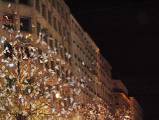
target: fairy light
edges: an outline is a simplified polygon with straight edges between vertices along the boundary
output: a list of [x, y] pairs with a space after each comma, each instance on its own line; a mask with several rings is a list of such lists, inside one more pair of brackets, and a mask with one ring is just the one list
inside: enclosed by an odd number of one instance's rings
[[3, 36], [1, 37], [0, 38], [0, 43], [3, 44], [4, 44], [4, 43], [6, 40], [7, 39]]
[[[44, 53], [43, 51], [41, 55], [36, 54], [38, 53], [38, 48], [32, 45], [27, 46], [28, 48], [28, 55], [29, 53], [31, 58], [27, 57], [26, 51], [21, 51], [23, 50], [26, 43], [24, 40], [24, 43], [21, 39], [25, 38], [26, 40], [29, 39], [27, 42], [31, 42], [32, 36], [31, 34], [25, 35], [27, 36], [23, 35], [20, 31], [14, 36], [12, 36], [12, 41], [8, 43], [13, 47], [13, 51], [8, 51], [11, 50], [7, 47], [6, 47], [4, 52], [2, 49], [3, 54], [14, 52], [13, 55], [14, 60], [8, 59], [3, 59], [0, 61], [6, 63], [1, 66], [2, 70], [0, 74], [2, 79], [6, 79], [4, 83], [7, 85], [0, 85], [3, 87], [3, 91], [1, 91], [3, 94], [3, 98], [4, 96], [8, 96], [10, 97], [2, 102], [7, 103], [9, 102], [9, 104], [4, 104], [0, 105], [0, 109], [5, 111], [6, 113], [4, 116], [10, 116], [11, 119], [14, 119], [15, 116], [14, 116], [4, 109], [5, 105], [10, 106], [11, 110], [14, 114], [18, 114], [24, 117], [24, 116], [29, 116], [29, 118], [30, 119], [36, 118], [39, 119], [43, 119], [40, 117], [45, 117], [45, 113], [46, 114], [50, 114], [50, 116], [46, 116], [49, 120], [50, 119], [54, 118], [51, 116], [59, 116], [68, 117], [76, 110], [78, 106], [78, 102], [76, 100], [73, 95], [80, 95], [80, 87], [79, 89], [77, 83], [72, 80], [73, 76], [67, 76], [67, 78], [62, 78], [58, 75], [58, 82], [54, 81], [56, 87], [52, 86], [51, 87], [49, 92], [49, 88], [45, 85], [49, 85], [46, 82], [53, 76], [57, 75], [55, 71], [58, 70], [63, 73], [65, 72], [61, 70], [61, 66], [64, 65], [61, 59], [57, 58], [58, 63], [61, 63], [57, 65], [56, 64], [54, 69], [45, 69], [45, 70], [41, 68], [36, 64], [39, 56], [41, 59], [40, 63], [43, 64], [47, 63], [49, 61], [49, 57], [47, 56], [54, 56], [53, 52]], [[71, 79], [68, 79], [68, 83], [71, 87], [69, 88], [71, 92], [67, 94], [67, 100], [65, 95], [59, 92], [64, 90], [66, 84], [64, 80], [63, 82], [63, 79], [67, 79], [68, 77]], [[57, 103], [53, 102], [54, 107], [49, 106], [49, 105], [52, 100], [51, 99], [53, 89], [55, 92], [55, 99], [60, 100], [59, 102], [61, 101], [60, 107], [58, 107]], [[7, 40], [5, 36], [1, 36], [0, 42], [2, 46]], [[19, 68], [22, 79], [19, 76], [19, 80], [17, 80], [17, 74]], [[13, 96], [17, 94], [19, 94], [18, 101], [18, 105], [16, 101], [17, 98]], [[33, 111], [37, 113], [32, 116], [28, 114]], [[6, 78], [5, 78], [8, 74], [12, 74], [14, 76]], [[19, 56], [17, 55], [23, 55], [22, 59], [17, 57]], [[66, 106], [66, 101], [69, 105], [68, 109]], [[12, 72], [11, 70], [10, 72], [11, 68], [15, 68]], [[57, 90], [57, 86], [61, 90], [59, 91]], [[9, 90], [11, 94], [8, 94], [7, 90]], [[21, 42], [15, 42], [19, 40], [21, 40]], [[30, 108], [29, 111], [25, 110], [29, 108]], [[68, 52], [66, 56], [69, 56]], [[20, 64], [19, 66], [18, 64], [18, 60]], [[33, 78], [29, 79], [29, 76]], [[0, 95], [0, 100], [2, 99]], [[49, 74], [46, 72], [49, 71]], [[14, 108], [12, 107], [11, 106], [14, 106]], [[0, 48], [3, 49], [3, 47]], [[19, 108], [20, 111], [18, 111]], [[23, 112], [21, 112], [22, 109]]]
[[62, 98], [59, 92], [57, 92], [55, 96], [56, 96], [57, 100], [58, 99]]

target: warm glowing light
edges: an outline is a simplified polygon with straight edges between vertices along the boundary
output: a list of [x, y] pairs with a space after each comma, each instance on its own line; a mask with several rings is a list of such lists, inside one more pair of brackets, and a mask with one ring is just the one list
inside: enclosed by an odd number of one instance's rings
[[58, 99], [62, 98], [59, 92], [58, 91], [55, 95], [56, 98]]

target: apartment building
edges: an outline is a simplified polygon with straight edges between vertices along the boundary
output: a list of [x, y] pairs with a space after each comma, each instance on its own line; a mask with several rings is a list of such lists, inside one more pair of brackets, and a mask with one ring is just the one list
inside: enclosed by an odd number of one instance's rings
[[[51, 77], [47, 83], [50, 87], [54, 86], [61, 90], [61, 85], [57, 85], [54, 83], [64, 81], [67, 83], [62, 86], [65, 89], [61, 93], [68, 96], [63, 101], [61, 100], [56, 101], [58, 105], [57, 106], [62, 109], [56, 116], [52, 115], [51, 118], [47, 117], [42, 118], [48, 120], [54, 119], [61, 120], [123, 120], [131, 120], [129, 117], [124, 117], [130, 115], [127, 112], [133, 107], [135, 116], [140, 116], [138, 109], [133, 106], [138, 106], [133, 100], [128, 98], [128, 92], [126, 88], [121, 81], [112, 80], [111, 72], [112, 68], [108, 61], [101, 54], [99, 49], [93, 40], [88, 33], [84, 30], [73, 16], [70, 11], [69, 7], [65, 4], [64, 0], [0, 0], [0, 14], [1, 20], [0, 25], [2, 29], [0, 29], [0, 36], [4, 35], [8, 39], [10, 39], [14, 33], [14, 32], [19, 35], [23, 34], [27, 36], [31, 42], [28, 42], [38, 48], [38, 54], [47, 58], [46, 62], [41, 64], [44, 71], [48, 71], [52, 70], [56, 75], [56, 77]], [[63, 113], [72, 113], [70, 116], [64, 117]], [[56, 94], [54, 98], [61, 98], [60, 93]], [[23, 50], [24, 54], [28, 50], [26, 45], [24, 52]], [[22, 119], [27, 117], [21, 115], [20, 118]], [[73, 104], [73, 108], [69, 107], [71, 103]], [[126, 111], [123, 116], [122, 111]], [[8, 32], [12, 34], [8, 36]], [[73, 103], [76, 99], [76, 104]], [[134, 120], [138, 120], [136, 117]], [[70, 88], [72, 90], [67, 90]], [[72, 109], [75, 107], [77, 109]], [[53, 108], [53, 113], [55, 111]], [[17, 119], [20, 117], [18, 115]], [[69, 87], [67, 86], [69, 83]], [[52, 104], [54, 105], [54, 101]]]
[[143, 113], [142, 109], [139, 104], [137, 100], [133, 97], [130, 97], [131, 107], [131, 108], [133, 112], [132, 116], [132, 120], [143, 120]]

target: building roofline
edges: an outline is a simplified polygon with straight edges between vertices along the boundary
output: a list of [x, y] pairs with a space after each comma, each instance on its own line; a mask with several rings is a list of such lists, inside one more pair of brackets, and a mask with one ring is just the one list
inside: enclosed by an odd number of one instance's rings
[[113, 85], [113, 88], [117, 87], [118, 89], [122, 89], [124, 93], [125, 92], [128, 96], [128, 90], [124, 83], [123, 84], [122, 80], [117, 80], [113, 79], [112, 81]]

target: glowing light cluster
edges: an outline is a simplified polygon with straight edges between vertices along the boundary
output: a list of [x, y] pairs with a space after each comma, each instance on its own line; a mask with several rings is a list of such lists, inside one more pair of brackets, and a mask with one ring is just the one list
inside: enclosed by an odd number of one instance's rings
[[[76, 110], [79, 105], [77, 101], [75, 100], [75, 96], [80, 95], [80, 86], [81, 84], [77, 82], [74, 78], [74, 76], [70, 74], [66, 75], [66, 72], [61, 67], [65, 65], [59, 57], [59, 59], [55, 58], [54, 51], [50, 52], [49, 46], [47, 51], [40, 54], [37, 52], [41, 49], [35, 46], [38, 46], [31, 43], [33, 38], [32, 38], [31, 34], [24, 35], [19, 31], [9, 32], [11, 31], [5, 31], [12, 37], [4, 36], [0, 36], [0, 113], [0, 117], [7, 120], [11, 120], [18, 119], [19, 116], [25, 120], [26, 118], [30, 120], [50, 119], [58, 117], [68, 117]], [[57, 64], [52, 68], [46, 69], [46, 64], [52, 60]], [[67, 52], [68, 59], [70, 59], [70, 56]], [[37, 39], [41, 39], [40, 37]]]

